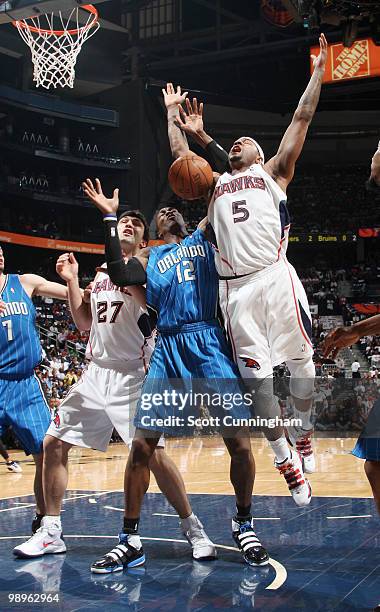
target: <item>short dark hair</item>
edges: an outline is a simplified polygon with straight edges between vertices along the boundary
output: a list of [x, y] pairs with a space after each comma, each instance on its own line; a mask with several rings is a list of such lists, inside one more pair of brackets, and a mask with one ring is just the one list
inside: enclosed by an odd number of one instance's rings
[[149, 242], [149, 226], [147, 221], [144, 215], [140, 210], [135, 209], [133, 210], [128, 210], [123, 212], [119, 217], [118, 222], [123, 218], [127, 216], [138, 219], [143, 223], [144, 227], [144, 233], [143, 237], [145, 241]]

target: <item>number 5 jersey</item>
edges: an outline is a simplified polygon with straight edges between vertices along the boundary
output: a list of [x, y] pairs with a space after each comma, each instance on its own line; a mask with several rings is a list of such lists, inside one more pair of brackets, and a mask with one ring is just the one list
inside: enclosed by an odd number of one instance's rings
[[232, 277], [256, 272], [278, 261], [281, 255], [286, 253], [290, 222], [286, 204], [287, 196], [260, 164], [254, 164], [247, 170], [233, 175], [227, 172], [219, 177], [208, 210], [209, 221], [215, 233], [217, 242], [215, 261], [218, 272], [221, 277]]

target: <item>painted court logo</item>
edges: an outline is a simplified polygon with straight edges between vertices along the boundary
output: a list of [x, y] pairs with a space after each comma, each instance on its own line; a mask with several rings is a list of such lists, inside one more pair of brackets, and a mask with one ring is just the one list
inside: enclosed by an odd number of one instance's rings
[[240, 357], [245, 364], [246, 367], [253, 369], [260, 370], [261, 368], [260, 364], [254, 359], [250, 358], [242, 357]]

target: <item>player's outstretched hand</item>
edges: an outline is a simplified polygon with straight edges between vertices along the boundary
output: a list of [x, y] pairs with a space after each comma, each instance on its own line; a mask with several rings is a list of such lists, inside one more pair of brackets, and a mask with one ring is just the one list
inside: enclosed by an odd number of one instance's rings
[[73, 253], [66, 253], [62, 255], [58, 258], [56, 266], [56, 270], [58, 274], [65, 282], [69, 282], [78, 278], [78, 274], [79, 266], [77, 261]]
[[0, 302], [0, 314], [5, 313], [6, 311], [6, 306], [5, 302], [1, 301]]
[[85, 194], [95, 205], [103, 214], [116, 214], [119, 206], [119, 189], [114, 190], [112, 198], [108, 198], [103, 194], [100, 180], [96, 178], [95, 181], [95, 186], [89, 177], [82, 185]]
[[325, 35], [322, 33], [319, 38], [320, 51], [319, 56], [311, 55], [313, 62], [314, 69], [324, 70], [326, 65], [327, 57], [328, 44]]
[[321, 348], [323, 352], [324, 357], [334, 359], [338, 353], [340, 349], [350, 346], [356, 343], [359, 339], [359, 334], [351, 327], [338, 327], [330, 332], [321, 344]]
[[171, 107], [177, 108], [177, 106], [182, 104], [185, 100], [188, 94], [188, 92], [181, 93], [181, 87], [177, 85], [176, 91], [172, 83], [167, 83], [166, 90], [163, 87], [162, 91], [164, 98], [164, 102], [167, 109]]
[[178, 106], [180, 115], [176, 122], [176, 123], [181, 130], [187, 134], [194, 137], [199, 132], [203, 130], [203, 104], [202, 102], [198, 104], [197, 98], [193, 98], [193, 104], [186, 98], [186, 112], [181, 105]]

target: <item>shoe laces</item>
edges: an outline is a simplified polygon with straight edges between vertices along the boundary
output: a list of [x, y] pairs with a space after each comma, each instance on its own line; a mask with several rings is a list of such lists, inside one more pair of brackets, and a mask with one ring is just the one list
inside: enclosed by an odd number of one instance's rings
[[289, 490], [295, 489], [305, 484], [304, 476], [300, 469], [300, 467], [296, 466], [294, 459], [290, 458], [285, 464], [276, 466], [280, 473], [284, 476], [286, 481], [288, 485]]
[[310, 456], [313, 452], [311, 441], [311, 437], [310, 435], [306, 435], [296, 441], [296, 450], [304, 456]]

